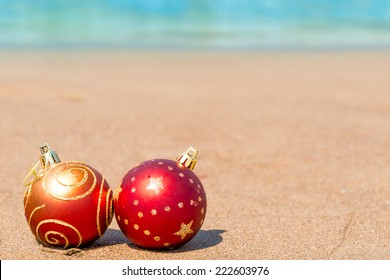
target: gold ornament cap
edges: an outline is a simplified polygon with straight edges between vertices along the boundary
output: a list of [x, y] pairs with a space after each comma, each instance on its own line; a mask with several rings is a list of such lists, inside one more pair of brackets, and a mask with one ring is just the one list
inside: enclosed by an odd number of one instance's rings
[[58, 163], [60, 163], [60, 160], [56, 152], [52, 150], [48, 144], [46, 143], [40, 147], [41, 154], [40, 161], [42, 166], [44, 170], [48, 169], [51, 165]]
[[181, 154], [177, 157], [177, 161], [188, 169], [193, 170], [195, 166], [197, 161], [195, 158], [198, 153], [198, 151], [192, 147], [189, 147], [186, 152]]

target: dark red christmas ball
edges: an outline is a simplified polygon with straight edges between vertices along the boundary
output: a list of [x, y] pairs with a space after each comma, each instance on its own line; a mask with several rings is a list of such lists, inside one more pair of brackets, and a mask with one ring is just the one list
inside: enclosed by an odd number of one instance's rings
[[85, 246], [90, 244], [102, 236], [111, 222], [113, 214], [113, 197], [112, 192], [107, 182], [101, 174], [89, 165], [81, 162], [60, 162], [57, 155], [47, 145], [45, 150], [43, 150], [41, 160], [43, 167], [41, 171], [37, 173], [34, 168], [29, 174], [34, 174], [34, 178], [27, 185], [24, 197], [24, 206], [26, 218], [32, 232], [40, 242], [50, 246], [60, 247], [64, 248]]
[[165, 159], [157, 159], [146, 161], [129, 171], [124, 177], [115, 192], [114, 198], [115, 214], [119, 227], [128, 239], [137, 246], [150, 249], [171, 249], [181, 246], [191, 240], [198, 232], [204, 221], [207, 208], [205, 192], [201, 182], [192, 170], [195, 163], [195, 155], [190, 154], [191, 148], [176, 161]]

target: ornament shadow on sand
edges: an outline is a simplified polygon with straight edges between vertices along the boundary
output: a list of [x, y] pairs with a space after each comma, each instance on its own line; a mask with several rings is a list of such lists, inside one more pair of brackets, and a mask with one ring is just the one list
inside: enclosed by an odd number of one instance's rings
[[195, 237], [188, 243], [181, 247], [174, 250], [167, 252], [173, 253], [186, 252], [199, 250], [204, 249], [215, 246], [222, 242], [223, 240], [222, 233], [226, 232], [226, 230], [217, 229], [211, 230], [203, 230], [201, 229]]
[[104, 235], [92, 244], [88, 246], [80, 248], [74, 248], [66, 249], [55, 247], [49, 246], [36, 240], [38, 245], [43, 246], [43, 250], [53, 253], [60, 253], [66, 255], [72, 255], [83, 252], [93, 250], [99, 249], [104, 247], [122, 244], [127, 244], [131, 249], [142, 250], [159, 253], [181, 253], [200, 250], [212, 247], [217, 245], [223, 241], [222, 234], [227, 230], [204, 230], [200, 229], [196, 236], [192, 240], [181, 247], [170, 250], [156, 249], [147, 249], [141, 248], [130, 242], [123, 234], [120, 230], [116, 229], [112, 229], [108, 228]]
[[192, 240], [180, 247], [174, 248], [170, 250], [158, 249], [149, 249], [141, 248], [130, 242], [125, 242], [130, 248], [140, 250], [144, 250], [163, 254], [168, 253], [180, 253], [200, 250], [212, 247], [217, 245], [223, 241], [222, 233], [226, 232], [226, 230], [204, 230], [200, 229], [196, 236]]

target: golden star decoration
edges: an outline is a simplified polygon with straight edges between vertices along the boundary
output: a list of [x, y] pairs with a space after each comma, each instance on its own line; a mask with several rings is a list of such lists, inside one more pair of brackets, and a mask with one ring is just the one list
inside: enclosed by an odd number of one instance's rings
[[193, 232], [193, 230], [191, 228], [193, 223], [193, 219], [189, 224], [181, 223], [181, 227], [179, 231], [175, 232], [174, 235], [179, 235], [181, 238], [182, 241], [186, 236], [188, 234], [194, 233]]

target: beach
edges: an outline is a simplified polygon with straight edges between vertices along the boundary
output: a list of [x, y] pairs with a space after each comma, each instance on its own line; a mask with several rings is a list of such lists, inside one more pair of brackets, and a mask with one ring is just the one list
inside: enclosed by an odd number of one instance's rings
[[[313, 51], [243, 52], [239, 51], [133, 50], [76, 49], [72, 50], [4, 50], [0, 50], [0, 142], [1, 183], [0, 258], [5, 259], [237, 259], [249, 260], [258, 259], [390, 259], [390, 114], [389, 51]], [[40, 155], [39, 146], [47, 141], [63, 161], [77, 160], [88, 163], [104, 175], [113, 191], [128, 170], [146, 160], [157, 158], [174, 159], [191, 145], [199, 151], [195, 172], [204, 185], [207, 198], [207, 214], [201, 231], [185, 246], [173, 251], [155, 251], [138, 249], [125, 238], [114, 219], [105, 234], [90, 247], [71, 251], [48, 248], [37, 243], [24, 216], [23, 199], [25, 188], [22, 183], [32, 165], [36, 163]]]

